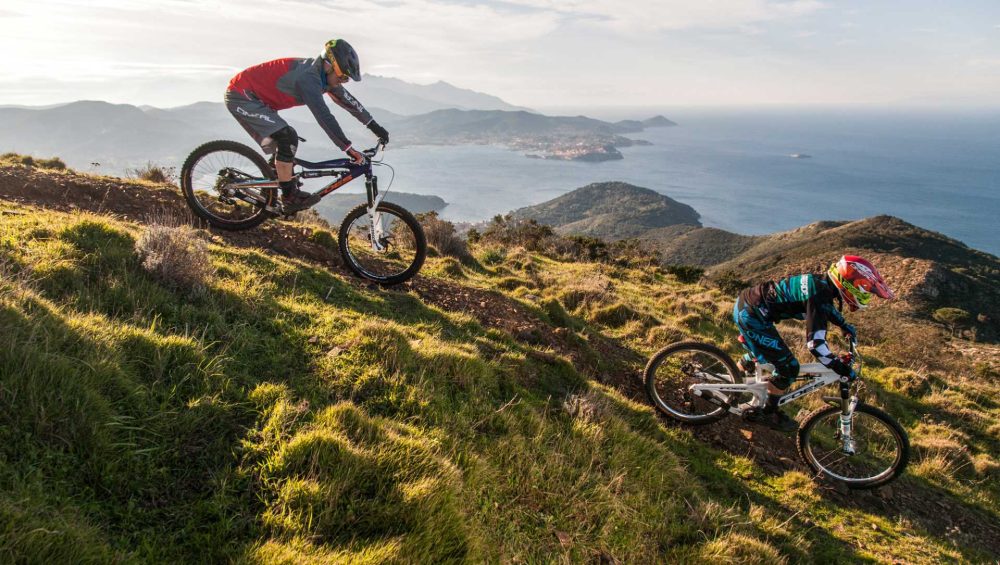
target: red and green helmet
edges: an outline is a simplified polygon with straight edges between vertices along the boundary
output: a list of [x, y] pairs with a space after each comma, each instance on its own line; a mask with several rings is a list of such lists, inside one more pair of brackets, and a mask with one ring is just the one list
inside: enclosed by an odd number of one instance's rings
[[355, 81], [361, 81], [361, 76], [359, 58], [357, 53], [351, 45], [346, 41], [342, 39], [333, 39], [325, 43], [323, 58], [334, 67], [335, 72], [339, 76], [346, 76]]
[[893, 299], [895, 295], [874, 265], [865, 259], [858, 256], [844, 255], [839, 260], [831, 265], [828, 271], [829, 279], [838, 290], [841, 297], [851, 311], [862, 310], [866, 308], [872, 296], [876, 295], [884, 299]]

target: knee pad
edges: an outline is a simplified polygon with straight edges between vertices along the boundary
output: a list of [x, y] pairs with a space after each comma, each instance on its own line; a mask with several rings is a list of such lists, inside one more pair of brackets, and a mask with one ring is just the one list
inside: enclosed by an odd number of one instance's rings
[[284, 162], [293, 162], [296, 151], [299, 138], [296, 131], [290, 126], [287, 126], [269, 136], [276, 148], [276, 160]]

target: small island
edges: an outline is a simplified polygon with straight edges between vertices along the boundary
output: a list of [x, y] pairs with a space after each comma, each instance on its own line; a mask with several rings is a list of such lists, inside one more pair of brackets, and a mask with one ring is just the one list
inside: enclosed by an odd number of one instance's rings
[[[526, 158], [537, 159], [568, 161], [599, 162], [624, 159], [624, 157], [614, 144], [606, 143], [580, 141], [575, 143], [563, 142], [535, 142], [528, 144], [528, 149], [535, 152], [525, 154]], [[525, 150], [524, 146], [515, 149]]]

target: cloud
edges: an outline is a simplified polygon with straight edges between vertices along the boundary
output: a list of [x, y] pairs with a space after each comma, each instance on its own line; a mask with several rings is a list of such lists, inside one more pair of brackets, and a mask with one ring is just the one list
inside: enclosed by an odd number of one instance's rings
[[508, 0], [513, 4], [556, 13], [568, 18], [583, 20], [622, 31], [702, 29], [738, 29], [752, 24], [798, 17], [812, 13], [825, 6], [817, 0], [795, 0], [787, 1], [765, 0], [716, 0], [712, 1], [666, 0], [634, 0], [625, 2], [604, 0]]
[[1000, 68], [1000, 58], [974, 58], [966, 61], [966, 65], [973, 68], [984, 69]]

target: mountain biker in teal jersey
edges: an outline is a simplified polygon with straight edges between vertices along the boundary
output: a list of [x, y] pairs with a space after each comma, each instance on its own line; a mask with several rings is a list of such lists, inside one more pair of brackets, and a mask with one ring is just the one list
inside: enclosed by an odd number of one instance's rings
[[786, 319], [804, 319], [806, 323], [806, 339], [809, 350], [821, 363], [843, 377], [855, 378], [854, 370], [831, 353], [826, 341], [828, 321], [836, 324], [851, 340], [856, 338], [856, 329], [847, 323], [835, 304], [835, 300], [847, 305], [850, 312], [866, 308], [873, 294], [888, 300], [895, 296], [876, 268], [868, 261], [858, 256], [846, 255], [831, 265], [826, 274], [802, 274], [760, 284], [741, 291], [734, 307], [734, 319], [748, 351], [738, 363], [742, 370], [750, 372], [756, 362], [772, 364], [775, 368], [768, 384], [768, 401], [763, 409], [750, 413], [749, 419], [767, 424], [780, 431], [794, 431], [797, 427], [797, 423], [778, 409], [778, 402], [784, 392], [798, 376], [800, 365], [777, 331], [774, 323]]
[[324, 93], [371, 130], [381, 142], [388, 143], [388, 132], [376, 122], [362, 104], [342, 86], [349, 80], [361, 81], [361, 76], [358, 55], [351, 45], [342, 39], [335, 39], [326, 43], [323, 53], [319, 57], [306, 59], [286, 58], [269, 61], [246, 69], [232, 78], [225, 95], [226, 106], [239, 123], [259, 143], [266, 153], [274, 155], [274, 163], [282, 193], [282, 206], [287, 213], [307, 208], [318, 202], [321, 197], [300, 190], [293, 176], [294, 157], [299, 139], [297, 132], [278, 115], [277, 111], [305, 104], [335, 145], [348, 154], [352, 161], [360, 165], [365, 157], [353, 147], [327, 106], [323, 98]]

